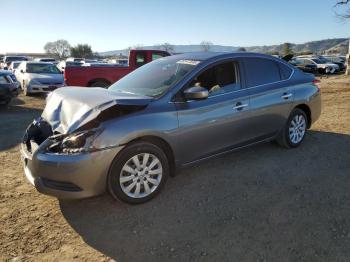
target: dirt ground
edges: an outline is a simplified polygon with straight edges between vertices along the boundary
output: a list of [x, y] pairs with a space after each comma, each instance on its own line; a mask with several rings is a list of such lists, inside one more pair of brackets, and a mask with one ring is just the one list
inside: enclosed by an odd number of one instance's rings
[[25, 128], [35, 116], [39, 116], [45, 102], [44, 97], [25, 97], [21, 95], [8, 107], [0, 110], [0, 261], [204, 261], [350, 261], [350, 78], [338, 76], [321, 79], [323, 107], [322, 116], [312, 128], [301, 147], [291, 150], [285, 150], [272, 143], [256, 146], [182, 170], [175, 178], [169, 180], [161, 194], [155, 199], [143, 205], [132, 206], [115, 201], [108, 195], [83, 200], [61, 201], [38, 193], [25, 179], [20, 161], [19, 144]]

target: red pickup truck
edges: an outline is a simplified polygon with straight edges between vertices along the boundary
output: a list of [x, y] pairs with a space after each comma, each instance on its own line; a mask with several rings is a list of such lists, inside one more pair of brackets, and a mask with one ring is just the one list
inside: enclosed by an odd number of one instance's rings
[[111, 65], [87, 66], [76, 66], [66, 67], [64, 73], [65, 81], [66, 85], [71, 86], [101, 87], [107, 87], [135, 69], [147, 63], [162, 57], [171, 55], [167, 52], [159, 50], [130, 50], [129, 55], [129, 61], [128, 66]]

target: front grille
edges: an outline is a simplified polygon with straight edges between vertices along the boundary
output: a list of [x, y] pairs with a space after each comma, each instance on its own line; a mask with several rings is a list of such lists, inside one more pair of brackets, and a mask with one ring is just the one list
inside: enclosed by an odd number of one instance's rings
[[57, 181], [46, 178], [41, 177], [41, 179], [43, 183], [46, 187], [51, 188], [57, 190], [73, 192], [77, 192], [82, 191], [82, 189], [76, 185], [72, 183], [68, 182]]

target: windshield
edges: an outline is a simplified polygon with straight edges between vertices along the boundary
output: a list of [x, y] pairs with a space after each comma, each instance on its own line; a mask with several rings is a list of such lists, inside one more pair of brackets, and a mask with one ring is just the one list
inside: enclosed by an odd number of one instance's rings
[[186, 74], [194, 69], [201, 61], [187, 60], [183, 60], [176, 57], [169, 57], [156, 60], [139, 68], [121, 79], [109, 87], [109, 90], [125, 93], [129, 93], [143, 96], [158, 97], [165, 93], [171, 86], [183, 78]]
[[29, 73], [43, 73], [54, 74], [58, 74], [62, 73], [60, 71], [55, 65], [51, 64], [43, 64], [37, 63], [39, 64], [31, 63], [29, 64], [27, 64], [26, 72]]

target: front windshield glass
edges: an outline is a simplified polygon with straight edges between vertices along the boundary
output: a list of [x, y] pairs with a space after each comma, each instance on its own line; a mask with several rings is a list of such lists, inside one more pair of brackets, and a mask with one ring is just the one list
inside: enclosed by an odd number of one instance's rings
[[144, 65], [121, 79], [109, 87], [109, 90], [117, 92], [134, 94], [142, 96], [158, 97], [165, 93], [171, 86], [183, 78], [186, 74], [194, 69], [201, 61], [195, 60], [184, 60], [177, 57], [169, 57], [158, 59], [148, 64]]
[[58, 74], [62, 73], [60, 71], [55, 65], [51, 64], [43, 64], [37, 63], [39, 64], [34, 63], [30, 63], [28, 64], [27, 65], [26, 72], [29, 73], [43, 73], [54, 74]]

